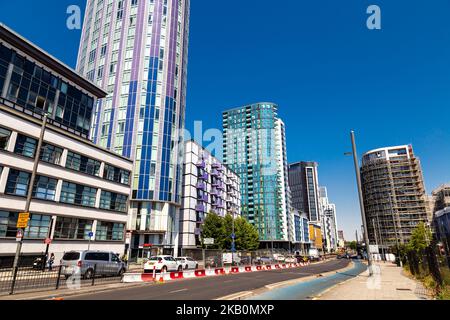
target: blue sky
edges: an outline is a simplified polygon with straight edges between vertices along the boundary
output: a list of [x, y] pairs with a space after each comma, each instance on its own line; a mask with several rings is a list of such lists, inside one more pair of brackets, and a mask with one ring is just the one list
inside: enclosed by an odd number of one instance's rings
[[[450, 108], [450, 3], [446, 0], [421, 1], [409, 0], [384, 1], [345, 0], [285, 1], [282, 5], [272, 0], [236, 0], [218, 1], [192, 0], [187, 113], [187, 127], [192, 128], [194, 120], [202, 120], [204, 128], [221, 128], [221, 113], [224, 109], [260, 101], [273, 101], [280, 106], [280, 115], [286, 123], [289, 161], [312, 160], [320, 162], [319, 177], [321, 184], [328, 187], [331, 200], [337, 205], [339, 225], [349, 239], [354, 238], [355, 231], [361, 224], [352, 160], [342, 154], [350, 150], [349, 131], [353, 129], [357, 131], [359, 153], [379, 147], [412, 143], [417, 154], [421, 159], [428, 193], [442, 183], [450, 182]], [[84, 8], [85, 0], [0, 0], [0, 20], [71, 66], [75, 65], [80, 32], [66, 29], [66, 8], [73, 3]], [[366, 8], [372, 4], [380, 5], [382, 12], [382, 31], [371, 31], [366, 28]]]

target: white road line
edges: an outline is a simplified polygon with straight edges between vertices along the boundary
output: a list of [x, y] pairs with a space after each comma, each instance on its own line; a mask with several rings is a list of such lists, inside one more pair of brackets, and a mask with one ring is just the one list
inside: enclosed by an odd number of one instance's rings
[[180, 289], [182, 290], [178, 290], [169, 292], [170, 294], [174, 293], [185, 292], [183, 291], [188, 291], [188, 289]]

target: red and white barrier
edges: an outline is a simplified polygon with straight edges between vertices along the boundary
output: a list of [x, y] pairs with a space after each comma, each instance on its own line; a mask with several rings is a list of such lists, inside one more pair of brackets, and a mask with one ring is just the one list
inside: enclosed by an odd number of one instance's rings
[[197, 270], [191, 270], [179, 272], [170, 272], [158, 274], [150, 273], [140, 274], [142, 273], [125, 273], [121, 282], [127, 283], [142, 282], [153, 282], [157, 281], [161, 282], [184, 279], [201, 278], [244, 273], [268, 271], [303, 267], [311, 264], [307, 262], [305, 263], [278, 264], [274, 265], [252, 266], [228, 267]]

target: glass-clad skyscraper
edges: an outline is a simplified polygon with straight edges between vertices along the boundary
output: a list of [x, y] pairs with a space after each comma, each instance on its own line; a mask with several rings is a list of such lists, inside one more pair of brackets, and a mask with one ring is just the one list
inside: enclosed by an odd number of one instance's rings
[[91, 138], [96, 143], [134, 160], [134, 170], [132, 180], [132, 197], [129, 227], [135, 233], [131, 242], [132, 256], [143, 257], [155, 252], [144, 251], [176, 251], [178, 210], [181, 198], [183, 140], [182, 131], [184, 127], [189, 19], [190, 0], [88, 0], [77, 66], [79, 72], [108, 92], [108, 96], [96, 104], [93, 124], [91, 130]]
[[242, 215], [257, 228], [262, 242], [270, 246], [270, 243], [275, 242], [275, 246], [287, 246], [289, 239], [288, 229], [295, 229], [288, 223], [295, 223], [289, 218], [290, 208], [289, 189], [287, 179], [287, 161], [284, 124], [278, 117], [277, 111], [278, 107], [272, 103], [258, 103], [229, 110], [223, 113], [224, 143], [224, 163], [241, 177], [241, 197]]

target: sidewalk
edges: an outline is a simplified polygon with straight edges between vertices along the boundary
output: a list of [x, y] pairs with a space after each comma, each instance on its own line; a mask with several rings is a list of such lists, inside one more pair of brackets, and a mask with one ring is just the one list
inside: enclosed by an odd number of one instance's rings
[[370, 278], [368, 270], [358, 276], [331, 288], [315, 298], [315, 300], [425, 300], [430, 298], [421, 284], [405, 276], [402, 269], [393, 264], [388, 262], [384, 263], [376, 262], [374, 266], [374, 275]]

